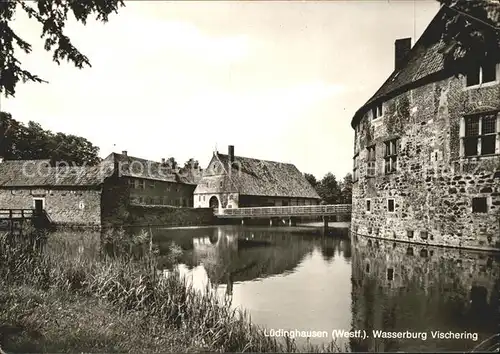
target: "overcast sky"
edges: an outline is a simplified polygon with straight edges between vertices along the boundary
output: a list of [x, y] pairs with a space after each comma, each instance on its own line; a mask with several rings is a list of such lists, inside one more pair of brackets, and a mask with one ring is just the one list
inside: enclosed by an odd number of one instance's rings
[[13, 25], [17, 32], [35, 48], [31, 55], [18, 54], [24, 66], [48, 80], [49, 84], [19, 84], [15, 99], [1, 97], [1, 109], [11, 113], [16, 120], [40, 122], [47, 129], [84, 136], [100, 148], [102, 158], [114, 151], [128, 150], [130, 155], [156, 160], [173, 156], [181, 163], [192, 157], [207, 165], [215, 147], [225, 154], [229, 144], [235, 145], [236, 155], [293, 163], [303, 172], [313, 173], [319, 178], [329, 171], [341, 178], [352, 169], [353, 133], [350, 124], [353, 114], [379, 87], [394, 69], [394, 39], [406, 37], [419, 37], [439, 8], [436, 0], [350, 1], [312, 2], [205, 2], [129, 1], [106, 25], [91, 20], [86, 27], [71, 20], [66, 30], [76, 46], [89, 57], [93, 67], [80, 70], [67, 62], [59, 66], [51, 61], [51, 54], [44, 51], [40, 37], [42, 27], [19, 12]]

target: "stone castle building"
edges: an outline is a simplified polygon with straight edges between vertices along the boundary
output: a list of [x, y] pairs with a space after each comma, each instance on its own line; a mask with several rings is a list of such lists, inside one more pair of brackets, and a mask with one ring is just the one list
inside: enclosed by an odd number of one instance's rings
[[175, 166], [170, 166], [163, 158], [161, 162], [153, 161], [132, 156], [131, 157], [126, 150], [121, 153], [112, 153], [105, 158], [100, 165], [107, 165], [111, 168], [117, 163], [120, 175], [130, 186], [130, 202], [134, 204], [149, 205], [166, 205], [180, 207], [193, 207], [193, 193], [200, 178], [202, 173], [201, 169], [188, 169], [184, 171]]
[[[351, 124], [355, 132], [354, 154], [352, 231], [361, 235], [430, 244], [486, 249], [500, 249], [500, 68], [498, 56], [467, 67], [466, 75], [456, 66], [444, 66], [443, 51], [447, 45], [441, 38], [444, 20], [450, 16], [461, 16], [446, 7], [442, 7], [415, 45], [411, 48], [411, 38], [399, 39], [395, 41], [395, 69], [378, 91], [355, 113]], [[495, 9], [489, 12], [492, 22], [499, 24], [499, 10]], [[478, 24], [471, 20], [473, 26]]]
[[276, 206], [311, 205], [319, 204], [321, 198], [304, 176], [293, 164], [236, 156], [234, 152], [234, 146], [229, 145], [227, 155], [215, 152], [207, 168], [203, 171], [203, 175], [194, 191], [194, 207], [225, 208]]
[[171, 223], [173, 219], [178, 218], [180, 222], [195, 222], [201, 217], [207, 219], [202, 210], [193, 212], [189, 211], [193, 205], [193, 194], [197, 181], [201, 176], [201, 170], [197, 173], [198, 169], [181, 171], [177, 168], [171, 168], [165, 161], [157, 162], [129, 156], [125, 150], [122, 154], [112, 153], [96, 166], [55, 166], [51, 160], [0, 160], [0, 209], [33, 209], [39, 214], [43, 213], [50, 223], [57, 227], [85, 227], [100, 228], [105, 225], [132, 224], [143, 223], [159, 225]]

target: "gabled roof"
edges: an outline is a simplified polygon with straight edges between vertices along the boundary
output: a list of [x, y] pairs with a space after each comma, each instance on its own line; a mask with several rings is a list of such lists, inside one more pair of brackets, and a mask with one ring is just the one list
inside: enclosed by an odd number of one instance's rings
[[[224, 154], [216, 153], [212, 159], [209, 167], [204, 171], [203, 176], [198, 185], [194, 193], [237, 192], [241, 195], [286, 197], [320, 199], [319, 195], [298, 169], [293, 164], [236, 156], [230, 169], [230, 163], [229, 156]], [[214, 171], [211, 167], [214, 163], [220, 166], [224, 166], [224, 171]]]
[[54, 167], [50, 165], [50, 160], [8, 160], [0, 163], [0, 187], [70, 187], [99, 186], [107, 176], [106, 171], [102, 170], [99, 166], [69, 167]]
[[[412, 84], [436, 74], [444, 72], [444, 56], [442, 52], [446, 45], [441, 39], [442, 32], [440, 28], [441, 23], [453, 16], [457, 16], [457, 12], [450, 9], [443, 5], [405, 58], [405, 64], [398, 70], [394, 70], [389, 77], [370, 99], [356, 112], [350, 125], [354, 128], [361, 119], [364, 114], [375, 104], [396, 96], [409, 88]], [[487, 8], [488, 20], [498, 26], [500, 25], [500, 5], [497, 0], [493, 0]], [[460, 58], [460, 52], [455, 55]]]
[[139, 178], [187, 184], [197, 184], [202, 174], [197, 175], [196, 170], [190, 171], [184, 171], [178, 168], [173, 169], [169, 165], [154, 161], [117, 153], [112, 153], [104, 159], [101, 164], [111, 165], [117, 162], [121, 177], [124, 176]]

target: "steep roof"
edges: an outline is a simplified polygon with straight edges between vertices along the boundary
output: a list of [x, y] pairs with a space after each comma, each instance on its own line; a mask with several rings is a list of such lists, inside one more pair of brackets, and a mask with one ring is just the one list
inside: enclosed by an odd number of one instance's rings
[[122, 176], [141, 178], [178, 183], [191, 184], [197, 184], [197, 183], [201, 177], [201, 171], [198, 175], [195, 168], [191, 171], [184, 171], [178, 168], [174, 169], [167, 165], [154, 161], [117, 153], [112, 153], [102, 161], [102, 164], [109, 165], [115, 163], [119, 163], [118, 167]]
[[[436, 74], [444, 72], [444, 54], [442, 52], [446, 45], [441, 39], [442, 32], [439, 28], [441, 23], [452, 16], [457, 16], [457, 12], [451, 10], [445, 6], [442, 6], [429, 25], [407, 55], [405, 59], [405, 64], [398, 70], [394, 70], [389, 77], [370, 99], [356, 112], [350, 125], [354, 128], [361, 119], [364, 114], [371, 108], [373, 104], [389, 99], [396, 96], [407, 89], [412, 84]], [[488, 20], [496, 25], [500, 25], [500, 4], [492, 0], [487, 8]], [[460, 52], [455, 55], [461, 57]]]
[[78, 186], [97, 186], [101, 184], [107, 176], [106, 171], [102, 170], [99, 166], [69, 167], [54, 167], [50, 165], [50, 160], [8, 160], [0, 163], [0, 187], [40, 187], [44, 186], [48, 187], [53, 186], [77, 187]]
[[[320, 199], [319, 195], [306, 179], [302, 173], [293, 164], [236, 156], [235, 155], [231, 170], [229, 156], [224, 154], [216, 153], [212, 159], [211, 166], [215, 163], [224, 166], [225, 174], [221, 171], [214, 171], [210, 166], [204, 171], [203, 176], [194, 192], [197, 193], [211, 193], [223, 191], [228, 192], [237, 192], [241, 195], [266, 196], [271, 196]], [[211, 182], [216, 182], [215, 186], [210, 185]]]

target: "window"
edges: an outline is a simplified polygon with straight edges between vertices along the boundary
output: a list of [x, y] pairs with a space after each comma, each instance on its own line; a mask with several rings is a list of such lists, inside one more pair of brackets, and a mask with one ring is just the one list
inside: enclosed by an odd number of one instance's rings
[[375, 145], [374, 145], [367, 148], [367, 176], [370, 177], [374, 177], [376, 174], [376, 166]]
[[358, 177], [359, 169], [358, 171], [359, 163], [359, 154], [356, 154], [353, 159], [353, 182], [355, 182], [358, 180], [359, 176]]
[[204, 194], [203, 197], [203, 201], [207, 200], [206, 199]]
[[366, 201], [366, 211], [369, 212], [371, 211], [371, 201], [372, 200], [368, 199]]
[[398, 155], [397, 146], [397, 139], [391, 139], [393, 140], [386, 141], [385, 144], [385, 153], [384, 157], [385, 163], [385, 174], [389, 174], [395, 172], [397, 169], [397, 153]]
[[150, 188], [155, 188], [155, 181], [150, 181], [149, 186], [150, 184]]
[[486, 63], [485, 65], [472, 67], [466, 76], [466, 87], [474, 86], [489, 82], [493, 82], [497, 80], [496, 76], [496, 63]]
[[136, 185], [135, 184], [134, 179], [130, 178], [128, 180], [128, 184], [132, 186]]
[[198, 201], [201, 201], [201, 195], [198, 196]]
[[373, 107], [372, 110], [372, 115], [373, 119], [375, 119], [380, 118], [383, 114], [383, 103], [379, 103], [379, 104]]
[[487, 211], [487, 199], [484, 197], [478, 197], [472, 199], [472, 212], [475, 213], [486, 213]]
[[136, 179], [134, 184], [134, 188], [137, 189], [145, 189], [145, 180], [142, 180]]
[[388, 198], [387, 203], [388, 212], [394, 212], [395, 210], [395, 204], [394, 199], [389, 199]]
[[500, 150], [500, 133], [497, 128], [498, 112], [493, 113], [483, 114], [464, 117], [462, 124], [466, 125], [461, 130], [463, 134], [462, 139], [462, 156], [469, 156], [490, 155], [495, 153]]

